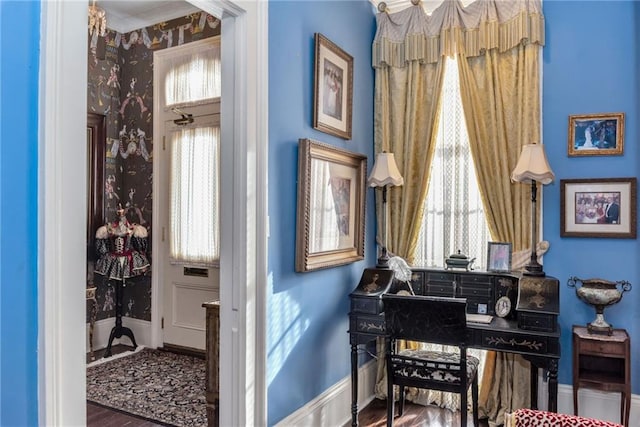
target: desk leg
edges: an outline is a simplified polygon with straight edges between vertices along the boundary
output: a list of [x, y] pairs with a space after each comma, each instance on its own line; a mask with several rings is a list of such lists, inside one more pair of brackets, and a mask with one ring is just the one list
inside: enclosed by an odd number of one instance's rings
[[351, 408], [352, 418], [352, 426], [357, 427], [358, 423], [358, 369], [357, 344], [351, 343], [351, 373], [352, 395], [352, 404]]
[[548, 375], [548, 410], [551, 412], [557, 412], [558, 377], [558, 359], [553, 359], [549, 362]]
[[530, 395], [531, 405], [531, 409], [538, 409], [538, 367], [534, 363], [530, 363], [530, 389], [531, 397]]

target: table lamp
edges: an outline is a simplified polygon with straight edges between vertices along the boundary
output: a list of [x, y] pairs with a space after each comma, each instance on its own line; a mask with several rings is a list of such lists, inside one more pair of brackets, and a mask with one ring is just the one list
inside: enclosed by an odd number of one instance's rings
[[531, 209], [532, 247], [530, 263], [525, 266], [524, 275], [531, 276], [545, 276], [542, 266], [538, 263], [536, 250], [537, 236], [536, 211], [536, 195], [537, 191], [536, 182], [546, 185], [552, 182], [555, 178], [554, 174], [551, 170], [542, 144], [528, 144], [523, 146], [519, 159], [516, 166], [511, 175], [511, 180], [517, 182], [526, 182], [531, 181], [531, 200], [532, 204]]
[[403, 178], [399, 171], [392, 153], [382, 152], [377, 155], [373, 168], [368, 180], [369, 187], [382, 187], [383, 219], [383, 244], [380, 255], [377, 261], [377, 267], [388, 268], [389, 259], [387, 247], [387, 240], [388, 236], [387, 225], [388, 218], [387, 201], [387, 187], [392, 186], [400, 186], [404, 183]]

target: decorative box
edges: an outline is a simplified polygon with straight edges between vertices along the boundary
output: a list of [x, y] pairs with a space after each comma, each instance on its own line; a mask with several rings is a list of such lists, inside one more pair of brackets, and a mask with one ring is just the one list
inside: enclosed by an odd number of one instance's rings
[[366, 268], [363, 273], [360, 281], [356, 289], [350, 294], [351, 304], [351, 312], [365, 313], [370, 314], [378, 314], [383, 312], [382, 295], [389, 290], [393, 282], [393, 271], [389, 269]]
[[392, 270], [388, 269], [369, 268], [364, 270], [360, 281], [356, 289], [350, 294], [351, 306], [351, 310], [349, 314], [349, 323], [350, 341], [352, 345], [366, 343], [376, 336], [382, 336], [385, 331], [382, 296], [385, 293], [392, 287], [394, 274]]
[[538, 276], [527, 276], [523, 275], [519, 280], [517, 305], [516, 307], [519, 329], [549, 332], [554, 332], [557, 328], [557, 317], [559, 313], [559, 282], [556, 278], [548, 276], [536, 277]]

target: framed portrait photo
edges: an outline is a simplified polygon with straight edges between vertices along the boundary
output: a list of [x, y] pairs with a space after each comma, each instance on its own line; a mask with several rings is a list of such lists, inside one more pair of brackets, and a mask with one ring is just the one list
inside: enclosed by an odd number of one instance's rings
[[487, 257], [487, 271], [494, 272], [507, 272], [511, 271], [512, 251], [512, 244], [507, 242], [488, 242]]
[[353, 88], [353, 57], [344, 51], [320, 33], [315, 33], [315, 40], [314, 102], [313, 115], [313, 127], [318, 130], [348, 140], [352, 139], [352, 110]]
[[561, 237], [598, 237], [621, 238], [636, 238], [636, 194], [637, 180], [634, 176], [630, 178], [589, 179], [561, 179]]
[[624, 146], [624, 113], [607, 113], [605, 114], [577, 115], [569, 115], [568, 144], [568, 156], [622, 155]]
[[365, 205], [367, 160], [366, 156], [308, 139], [299, 139], [297, 220], [296, 231], [296, 250], [295, 271], [303, 272], [345, 264], [364, 259]]

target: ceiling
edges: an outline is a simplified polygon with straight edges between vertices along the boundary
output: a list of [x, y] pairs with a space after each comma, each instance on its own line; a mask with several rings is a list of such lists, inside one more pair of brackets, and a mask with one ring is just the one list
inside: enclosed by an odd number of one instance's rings
[[[107, 27], [121, 33], [125, 33], [161, 22], [185, 16], [189, 14], [201, 10], [186, 1], [177, 0], [99, 0], [94, 3], [105, 10], [107, 19]], [[93, 4], [90, 0], [89, 4]]]

